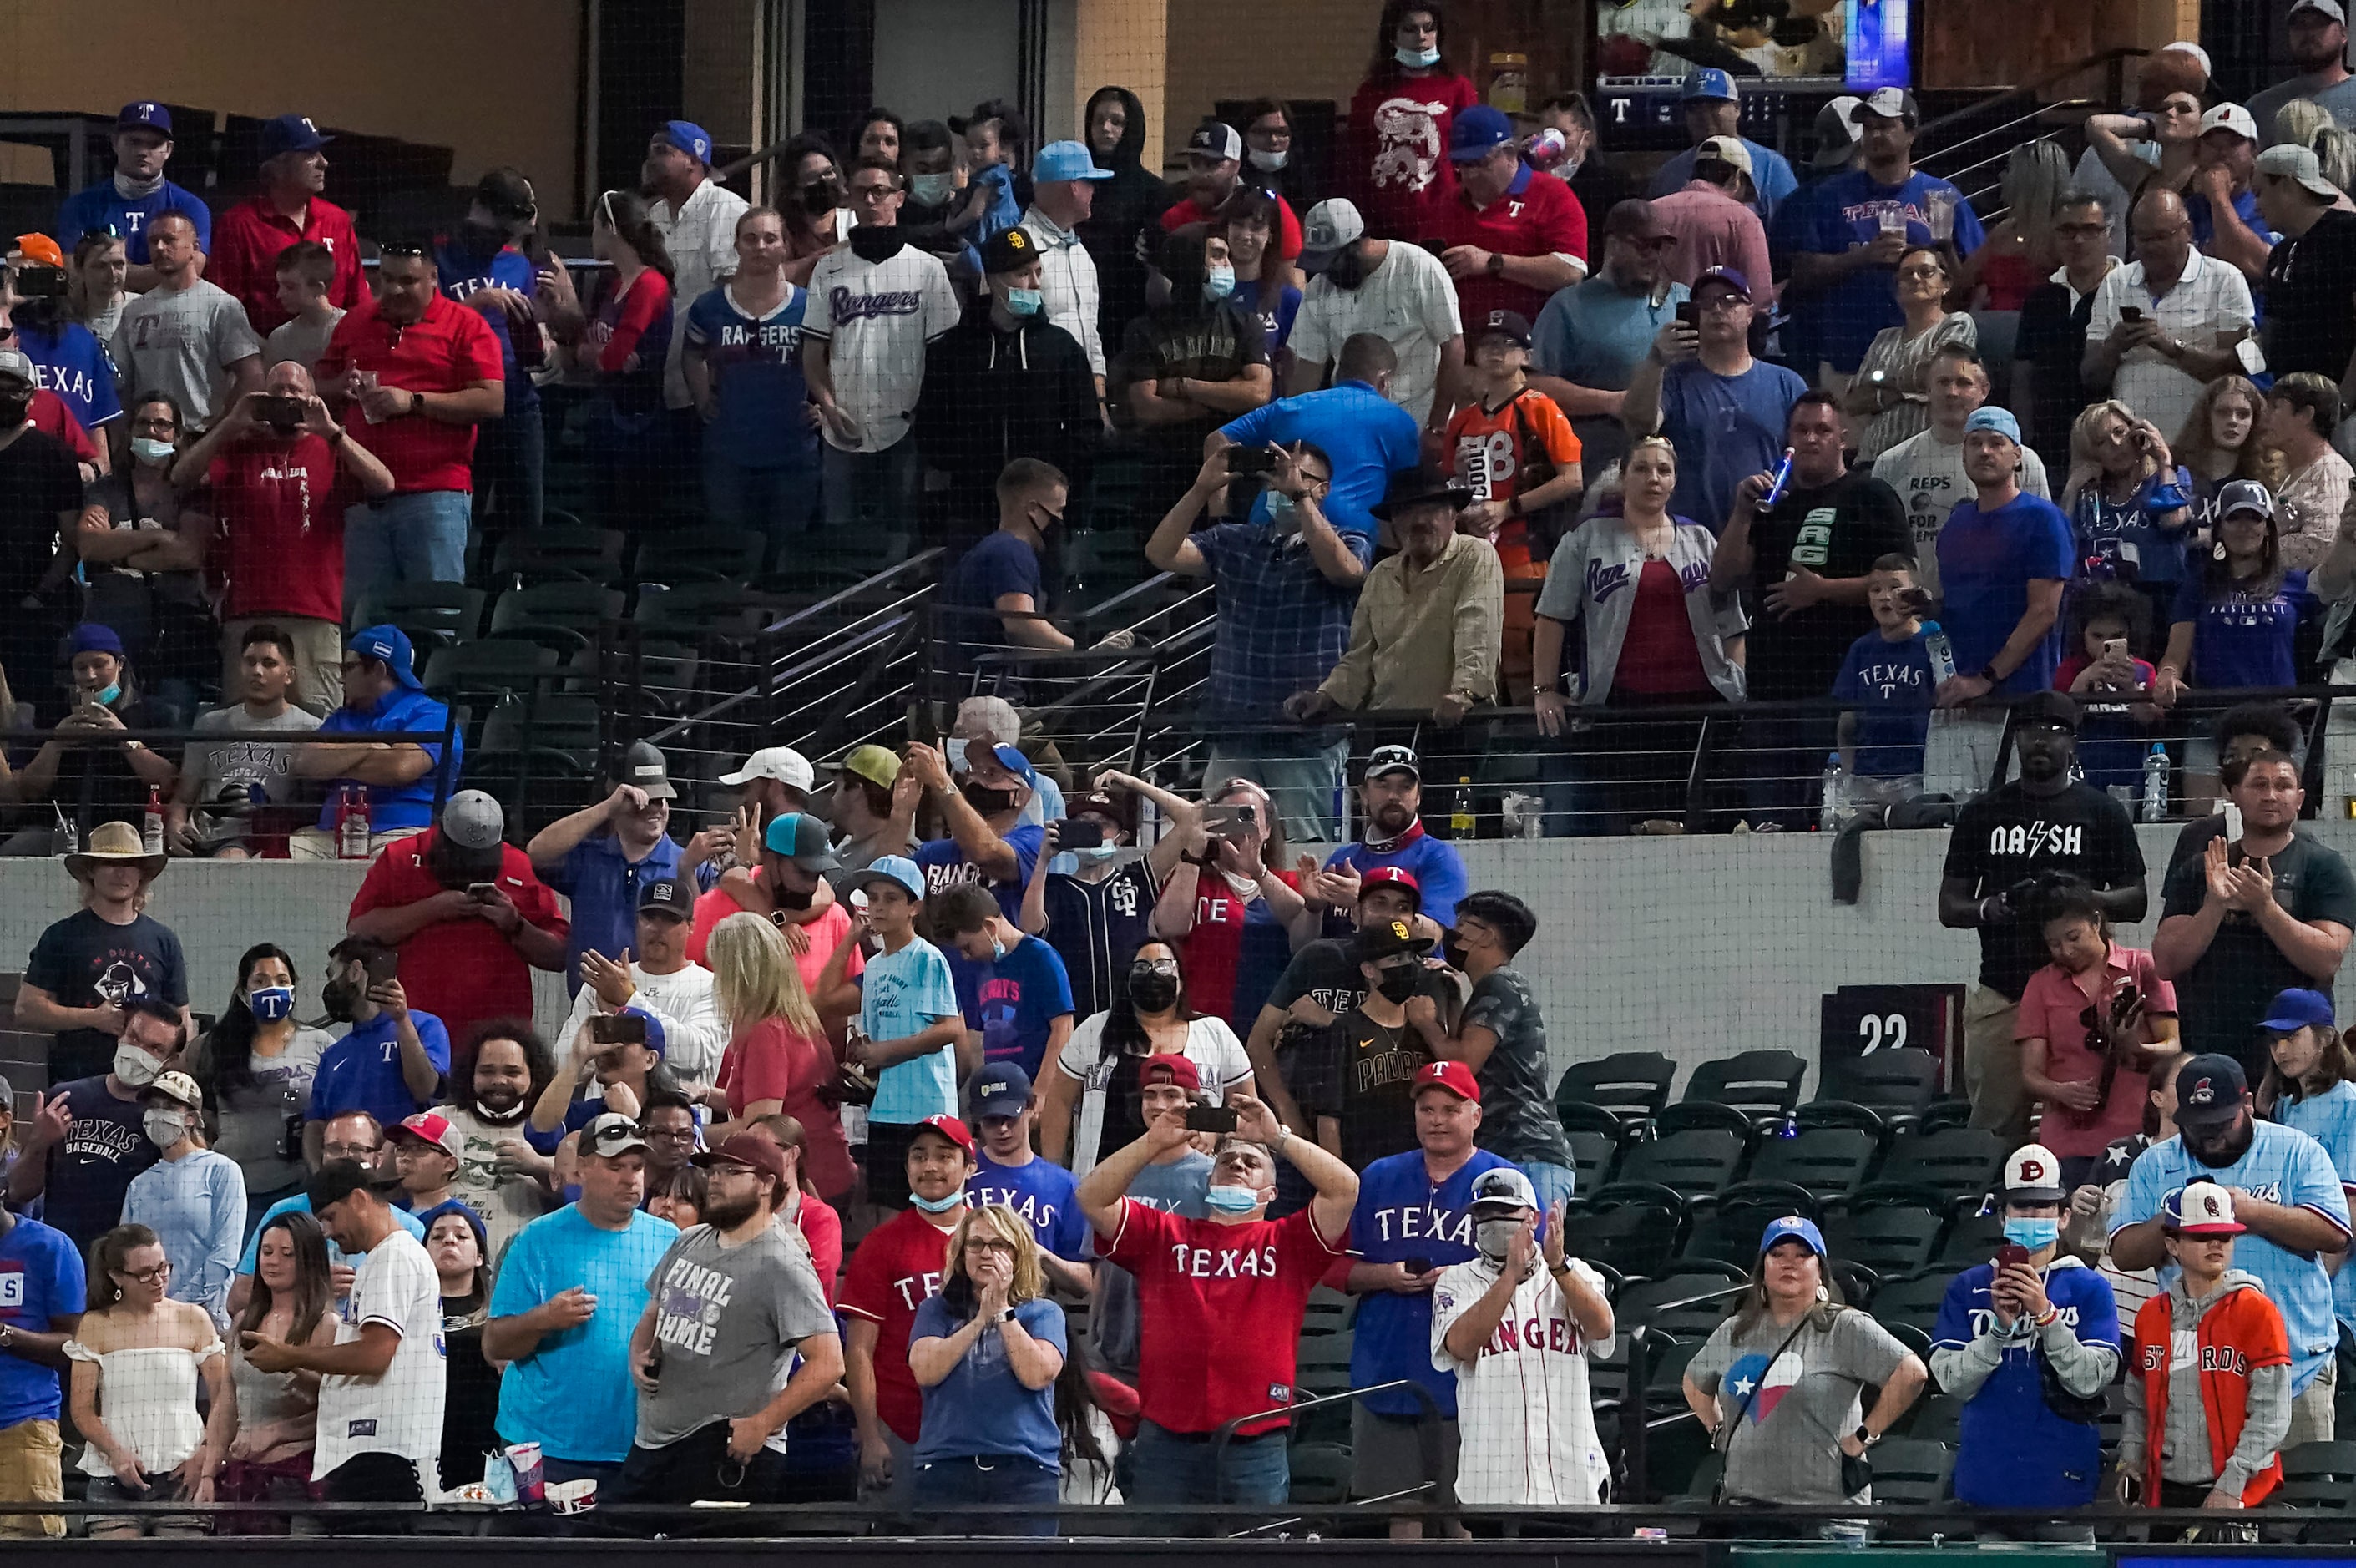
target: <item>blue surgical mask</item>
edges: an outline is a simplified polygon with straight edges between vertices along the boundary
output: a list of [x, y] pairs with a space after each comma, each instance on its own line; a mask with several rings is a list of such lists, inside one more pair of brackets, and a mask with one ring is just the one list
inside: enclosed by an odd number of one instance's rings
[[1205, 299], [1214, 302], [1224, 300], [1233, 294], [1236, 285], [1236, 276], [1233, 266], [1223, 264], [1209, 268], [1206, 273], [1203, 292]]
[[1421, 50], [1409, 49], [1404, 47], [1397, 47], [1395, 50], [1395, 58], [1400, 65], [1413, 69], [1427, 69], [1439, 65], [1441, 52], [1436, 48]]
[[968, 770], [968, 742], [961, 738], [950, 737], [943, 743], [946, 759], [952, 773], [962, 773]]
[[1214, 1185], [1208, 1187], [1205, 1197], [1206, 1206], [1215, 1212], [1232, 1214], [1248, 1213], [1259, 1205], [1260, 1199], [1258, 1190], [1240, 1187]]
[[122, 693], [122, 689], [118, 682], [110, 684], [94, 694], [91, 700], [102, 706], [110, 705], [119, 699]]
[[928, 207], [937, 207], [946, 200], [955, 190], [955, 177], [953, 172], [912, 175], [910, 182], [910, 195], [919, 204]]
[[939, 1199], [928, 1199], [911, 1194], [910, 1201], [916, 1208], [930, 1214], [941, 1214], [957, 1208], [965, 1202], [965, 1194], [959, 1189]]
[[1006, 956], [1008, 950], [1001, 941], [993, 937], [992, 941], [992, 962], [1002, 961]]
[[1076, 849], [1070, 852], [1082, 861], [1100, 861], [1107, 860], [1120, 853], [1122, 846], [1114, 843], [1107, 842], [1097, 845]]
[[172, 443], [145, 437], [134, 437], [129, 444], [134, 458], [151, 464], [160, 465], [172, 461], [177, 450]]
[[1278, 172], [1285, 167], [1289, 155], [1287, 151], [1253, 148], [1248, 151], [1248, 156], [1252, 166], [1264, 172]]
[[1031, 317], [1040, 313], [1044, 304], [1042, 291], [1029, 288], [1010, 288], [1006, 301], [1006, 307], [1010, 314], [1019, 317]]
[[247, 1003], [257, 1020], [266, 1023], [280, 1021], [290, 1015], [293, 1009], [294, 994], [291, 987], [269, 986], [251, 990]]
[[2057, 1244], [2060, 1237], [2060, 1221], [2052, 1218], [2008, 1218], [2003, 1223], [2003, 1235], [2008, 1241], [2023, 1247], [2033, 1252]]

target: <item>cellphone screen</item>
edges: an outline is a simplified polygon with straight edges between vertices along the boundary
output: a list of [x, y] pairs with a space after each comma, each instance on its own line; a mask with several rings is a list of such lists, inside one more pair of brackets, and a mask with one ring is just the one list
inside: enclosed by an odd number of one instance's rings
[[2016, 1243], [2008, 1242], [1998, 1248], [1995, 1255], [1995, 1262], [1998, 1268], [2027, 1264], [2029, 1260], [2029, 1253], [2026, 1248]]
[[646, 1022], [643, 1017], [633, 1014], [594, 1015], [590, 1019], [592, 1042], [601, 1046], [629, 1044], [643, 1045], [646, 1041]]
[[1185, 1124], [1189, 1131], [1224, 1133], [1234, 1133], [1237, 1123], [1237, 1112], [1231, 1107], [1197, 1105], [1188, 1108]]
[[1061, 849], [1099, 848], [1105, 843], [1105, 829], [1102, 821], [1095, 819], [1065, 819], [1057, 826], [1057, 846]]
[[371, 984], [381, 983], [396, 979], [398, 971], [398, 954], [390, 952], [369, 959], [366, 965], [367, 977]]

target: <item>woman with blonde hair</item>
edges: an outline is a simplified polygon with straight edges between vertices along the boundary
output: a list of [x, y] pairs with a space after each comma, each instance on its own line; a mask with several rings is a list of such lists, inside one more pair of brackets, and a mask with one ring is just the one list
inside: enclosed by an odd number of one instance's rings
[[2316, 153], [2322, 176], [2343, 193], [2335, 205], [2339, 209], [2356, 209], [2346, 193], [2356, 184], [2356, 137], [2340, 126], [2329, 112], [2311, 99], [2295, 98], [2286, 101], [2276, 113], [2273, 128], [2276, 143], [2305, 146]]
[[2087, 405], [2073, 422], [2071, 440], [2072, 467], [2060, 504], [2071, 519], [2079, 563], [2099, 562], [2113, 579], [2132, 584], [2154, 603], [2157, 622], [2163, 625], [2186, 575], [2191, 510], [2190, 475], [2177, 465], [2166, 436], [2123, 402], [2106, 401]]
[[2008, 156], [2000, 188], [2007, 215], [1987, 229], [1983, 244], [1964, 261], [1956, 274], [1955, 291], [1968, 300], [1972, 311], [2018, 312], [2024, 307], [2028, 295], [2062, 264], [2055, 227], [2062, 200], [2070, 185], [2070, 162], [2058, 142], [2044, 138], [2017, 145]]
[[[838, 1078], [835, 1057], [786, 938], [771, 919], [742, 911], [721, 920], [712, 932], [705, 959], [714, 976], [714, 1003], [730, 1036], [709, 1101], [729, 1119], [707, 1131], [707, 1144], [713, 1147], [763, 1117], [782, 1113], [797, 1118], [805, 1129], [804, 1171], [813, 1189], [830, 1205], [846, 1198], [856, 1179], [836, 1105], [826, 1097]], [[857, 941], [862, 927], [855, 920], [842, 940]]]

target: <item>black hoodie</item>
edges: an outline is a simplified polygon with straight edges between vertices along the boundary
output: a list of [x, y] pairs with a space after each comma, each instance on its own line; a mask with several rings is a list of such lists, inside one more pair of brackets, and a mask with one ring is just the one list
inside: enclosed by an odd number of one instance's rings
[[1125, 87], [1107, 86], [1091, 94], [1082, 123], [1084, 138], [1102, 101], [1117, 97], [1124, 110], [1124, 132], [1109, 156], [1090, 149], [1097, 166], [1112, 171], [1113, 178], [1096, 182], [1090, 218], [1077, 226], [1077, 232], [1097, 267], [1100, 289], [1099, 332], [1104, 343], [1119, 343], [1128, 325], [1146, 311], [1146, 269], [1135, 255], [1136, 238], [1142, 229], [1158, 230], [1160, 216], [1176, 199], [1167, 183], [1142, 166], [1141, 153], [1145, 139], [1144, 111], [1137, 96]]

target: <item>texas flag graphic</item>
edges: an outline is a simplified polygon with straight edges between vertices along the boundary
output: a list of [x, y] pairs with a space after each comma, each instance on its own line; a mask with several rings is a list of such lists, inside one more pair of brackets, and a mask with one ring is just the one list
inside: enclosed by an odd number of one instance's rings
[[1736, 1360], [1725, 1374], [1724, 1388], [1738, 1410], [1748, 1401], [1749, 1419], [1755, 1425], [1770, 1418], [1783, 1396], [1798, 1383], [1804, 1369], [1799, 1355], [1787, 1350], [1770, 1363], [1766, 1356], [1753, 1353]]

